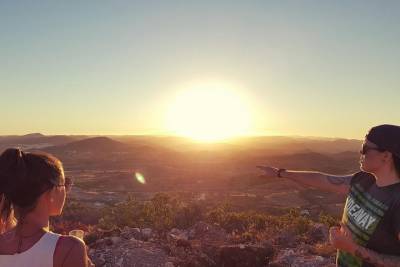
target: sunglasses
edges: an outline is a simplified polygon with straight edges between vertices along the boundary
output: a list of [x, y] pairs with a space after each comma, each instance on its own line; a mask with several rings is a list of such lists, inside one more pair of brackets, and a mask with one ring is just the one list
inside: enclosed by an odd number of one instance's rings
[[57, 184], [53, 186], [58, 187], [65, 187], [66, 191], [69, 192], [74, 184], [71, 178], [67, 177], [65, 177], [65, 181], [64, 184]]
[[387, 150], [377, 147], [373, 147], [369, 146], [364, 143], [362, 146], [362, 149], [358, 152], [360, 152], [360, 154], [364, 155], [370, 150], [375, 150], [381, 152], [383, 152]]

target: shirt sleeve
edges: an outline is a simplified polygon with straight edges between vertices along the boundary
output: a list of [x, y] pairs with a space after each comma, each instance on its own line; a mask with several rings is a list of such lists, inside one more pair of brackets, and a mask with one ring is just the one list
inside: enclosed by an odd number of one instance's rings
[[398, 201], [395, 209], [394, 210], [393, 224], [396, 237], [399, 242], [400, 242], [399, 238], [400, 230], [400, 201]]
[[353, 185], [358, 184], [363, 187], [367, 188], [376, 182], [376, 181], [375, 177], [371, 174], [363, 171], [359, 171], [354, 174], [350, 182], [350, 187], [355, 186]]
[[361, 176], [363, 172], [361, 171], [354, 173], [350, 181], [350, 186], [352, 186], [357, 182], [359, 181], [360, 177]]

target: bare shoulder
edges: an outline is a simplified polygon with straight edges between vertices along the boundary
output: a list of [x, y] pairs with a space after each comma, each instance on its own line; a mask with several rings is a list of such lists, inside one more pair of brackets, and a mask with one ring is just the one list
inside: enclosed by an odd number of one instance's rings
[[2, 254], [4, 249], [5, 248], [7, 244], [6, 245], [5, 239], [3, 234], [0, 234], [0, 254]]
[[8, 231], [8, 232], [1, 234], [0, 235], [0, 254], [8, 254], [12, 253], [12, 250], [10, 250], [10, 246], [14, 246], [13, 245], [15, 242], [14, 238], [11, 236], [13, 236], [13, 232], [12, 231]]
[[86, 266], [87, 256], [85, 243], [80, 239], [73, 236], [61, 236], [59, 239], [53, 260], [54, 262], [54, 266], [59, 267], [70, 267], [68, 266], [84, 267]]

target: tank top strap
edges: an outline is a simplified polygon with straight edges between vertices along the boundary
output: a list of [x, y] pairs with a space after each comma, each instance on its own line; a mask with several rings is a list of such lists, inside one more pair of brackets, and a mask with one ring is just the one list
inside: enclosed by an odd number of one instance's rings
[[48, 256], [48, 254], [53, 255], [59, 238], [60, 238], [61, 235], [51, 232], [46, 232], [45, 234], [35, 247], [35, 249], [37, 252], [37, 253], [41, 252], [45, 252]]

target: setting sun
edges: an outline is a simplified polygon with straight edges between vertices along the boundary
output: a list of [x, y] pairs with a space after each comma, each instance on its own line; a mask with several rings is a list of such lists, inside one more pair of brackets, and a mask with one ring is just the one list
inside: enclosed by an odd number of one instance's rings
[[167, 126], [169, 130], [178, 135], [186, 136], [201, 141], [215, 141], [246, 134], [250, 131], [250, 112], [244, 97], [238, 92], [225, 85], [212, 84], [214, 85], [200, 85], [192, 87], [179, 93], [172, 102], [167, 117]]

